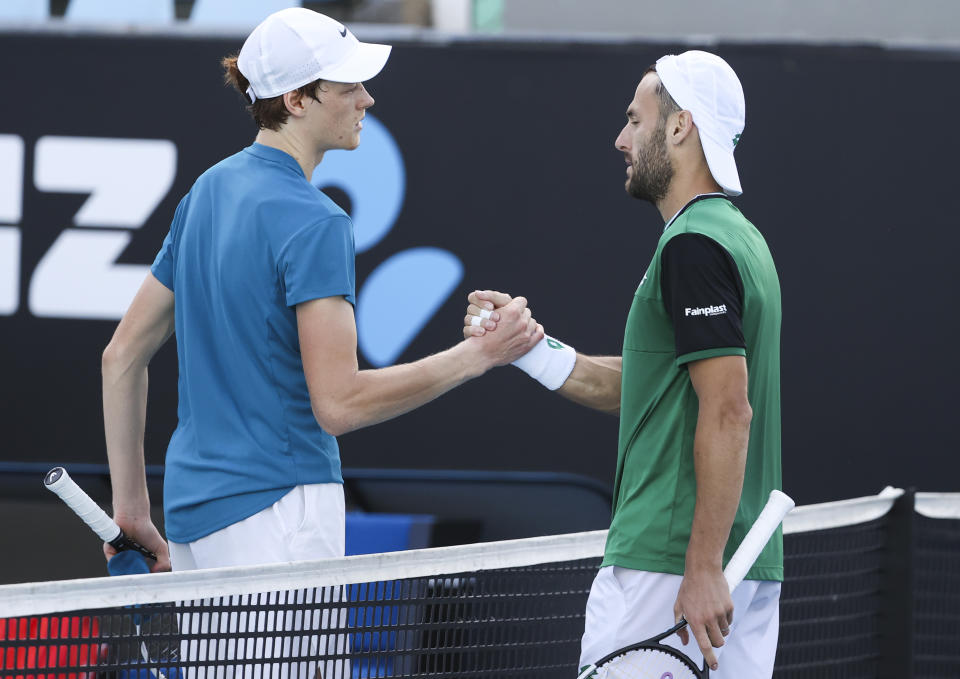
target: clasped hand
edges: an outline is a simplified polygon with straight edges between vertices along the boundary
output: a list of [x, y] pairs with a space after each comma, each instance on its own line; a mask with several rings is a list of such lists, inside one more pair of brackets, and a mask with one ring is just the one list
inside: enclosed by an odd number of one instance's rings
[[467, 341], [483, 343], [484, 353], [491, 357], [494, 365], [507, 365], [525, 354], [544, 337], [544, 329], [534, 318], [525, 298], [519, 296], [514, 298], [507, 294], [495, 291], [485, 290], [472, 292], [468, 297], [468, 306], [464, 320], [463, 335]]

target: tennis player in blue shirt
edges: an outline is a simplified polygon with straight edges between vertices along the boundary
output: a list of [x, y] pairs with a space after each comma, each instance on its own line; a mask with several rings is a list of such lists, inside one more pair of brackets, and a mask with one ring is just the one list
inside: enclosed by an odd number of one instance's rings
[[[544, 336], [521, 298], [499, 312], [498, 332], [470, 339], [415, 363], [372, 370], [358, 370], [353, 230], [349, 216], [309, 182], [327, 150], [358, 147], [365, 111], [375, 103], [363, 83], [384, 68], [391, 47], [359, 42], [347, 28], [320, 13], [295, 7], [271, 15], [250, 34], [237, 57], [224, 59], [227, 80], [245, 94], [259, 130], [255, 143], [204, 172], [181, 201], [156, 260], [103, 355], [103, 394], [106, 440], [113, 487], [114, 518], [125, 532], [158, 555], [154, 570], [180, 570], [343, 556], [344, 550], [344, 505], [337, 435], [387, 420], [417, 407], [497, 365], [510, 364]], [[144, 470], [143, 441], [147, 393], [147, 366], [152, 356], [175, 331], [179, 365], [178, 425], [167, 450], [164, 505], [168, 546], [150, 520]]]

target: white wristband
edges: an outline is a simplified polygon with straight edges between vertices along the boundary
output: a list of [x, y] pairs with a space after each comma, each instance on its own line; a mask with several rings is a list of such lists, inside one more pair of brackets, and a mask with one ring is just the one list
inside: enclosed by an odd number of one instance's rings
[[572, 347], [568, 346], [549, 336], [545, 337], [526, 354], [512, 363], [552, 391], [561, 387], [574, 369], [576, 358], [576, 352]]

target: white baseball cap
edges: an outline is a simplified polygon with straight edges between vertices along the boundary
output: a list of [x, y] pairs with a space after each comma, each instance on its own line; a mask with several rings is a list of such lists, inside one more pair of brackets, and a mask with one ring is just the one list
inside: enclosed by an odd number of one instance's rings
[[705, 157], [712, 176], [727, 195], [741, 195], [742, 189], [733, 153], [745, 126], [745, 102], [742, 86], [735, 72], [722, 58], [704, 51], [693, 50], [677, 55], [667, 55], [656, 61], [656, 71], [664, 87], [681, 109], [689, 111], [698, 130]]
[[342, 24], [320, 13], [301, 7], [294, 7], [275, 12], [258, 25], [246, 39], [238, 57], [237, 67], [250, 83], [247, 93], [251, 100], [278, 96], [319, 79], [344, 83], [363, 82], [375, 76], [384, 66], [390, 54], [391, 46], [361, 42]]

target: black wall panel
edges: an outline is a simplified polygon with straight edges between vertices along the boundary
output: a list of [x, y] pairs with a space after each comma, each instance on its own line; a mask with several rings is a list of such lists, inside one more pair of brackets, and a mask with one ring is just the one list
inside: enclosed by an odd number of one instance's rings
[[[952, 356], [956, 334], [958, 224], [950, 212], [960, 140], [953, 114], [960, 109], [960, 58], [954, 53], [792, 46], [721, 46], [713, 48], [738, 70], [747, 96], [747, 127], [736, 153], [746, 194], [736, 202], [767, 237], [777, 262], [783, 290], [783, 446], [785, 489], [802, 503], [874, 493], [887, 484], [957, 491], [956, 366]], [[527, 296], [535, 315], [552, 334], [589, 353], [618, 353], [630, 299], [648, 263], [663, 223], [653, 208], [623, 193], [623, 159], [612, 147], [640, 74], [658, 55], [684, 48], [660, 45], [456, 43], [397, 45], [387, 69], [368, 85], [377, 102], [371, 112], [386, 128], [402, 154], [404, 187], [400, 212], [388, 234], [357, 257], [358, 287], [391, 255], [426, 245], [448, 251], [462, 263], [463, 277], [398, 358], [409, 361], [457, 342], [467, 291], [488, 286]], [[237, 40], [2, 34], [0, 43], [4, 74], [0, 135], [22, 139], [22, 206], [19, 222], [2, 225], [20, 232], [18, 303], [0, 321], [0, 460], [104, 462], [98, 359], [117, 321], [37, 315], [31, 297], [38, 266], [67, 227], [87, 233], [118, 231], [109, 225], [71, 225], [86, 195], [38, 189], [37, 141], [50, 137], [172, 140], [177, 149], [173, 184], [141, 228], [122, 227], [131, 236], [117, 263], [148, 265], [160, 245], [177, 202], [201, 171], [250, 142], [256, 132], [235, 94], [222, 86], [218, 59], [241, 45]], [[581, 473], [610, 483], [616, 458], [617, 420], [573, 406], [509, 367], [484, 376], [410, 415], [340, 438], [344, 466], [548, 470]], [[176, 355], [172, 341], [152, 364], [146, 459], [158, 465], [176, 421]], [[336, 187], [330, 193], [352, 209], [355, 195]], [[124, 170], [135, 175], [151, 171], [132, 161]]]

